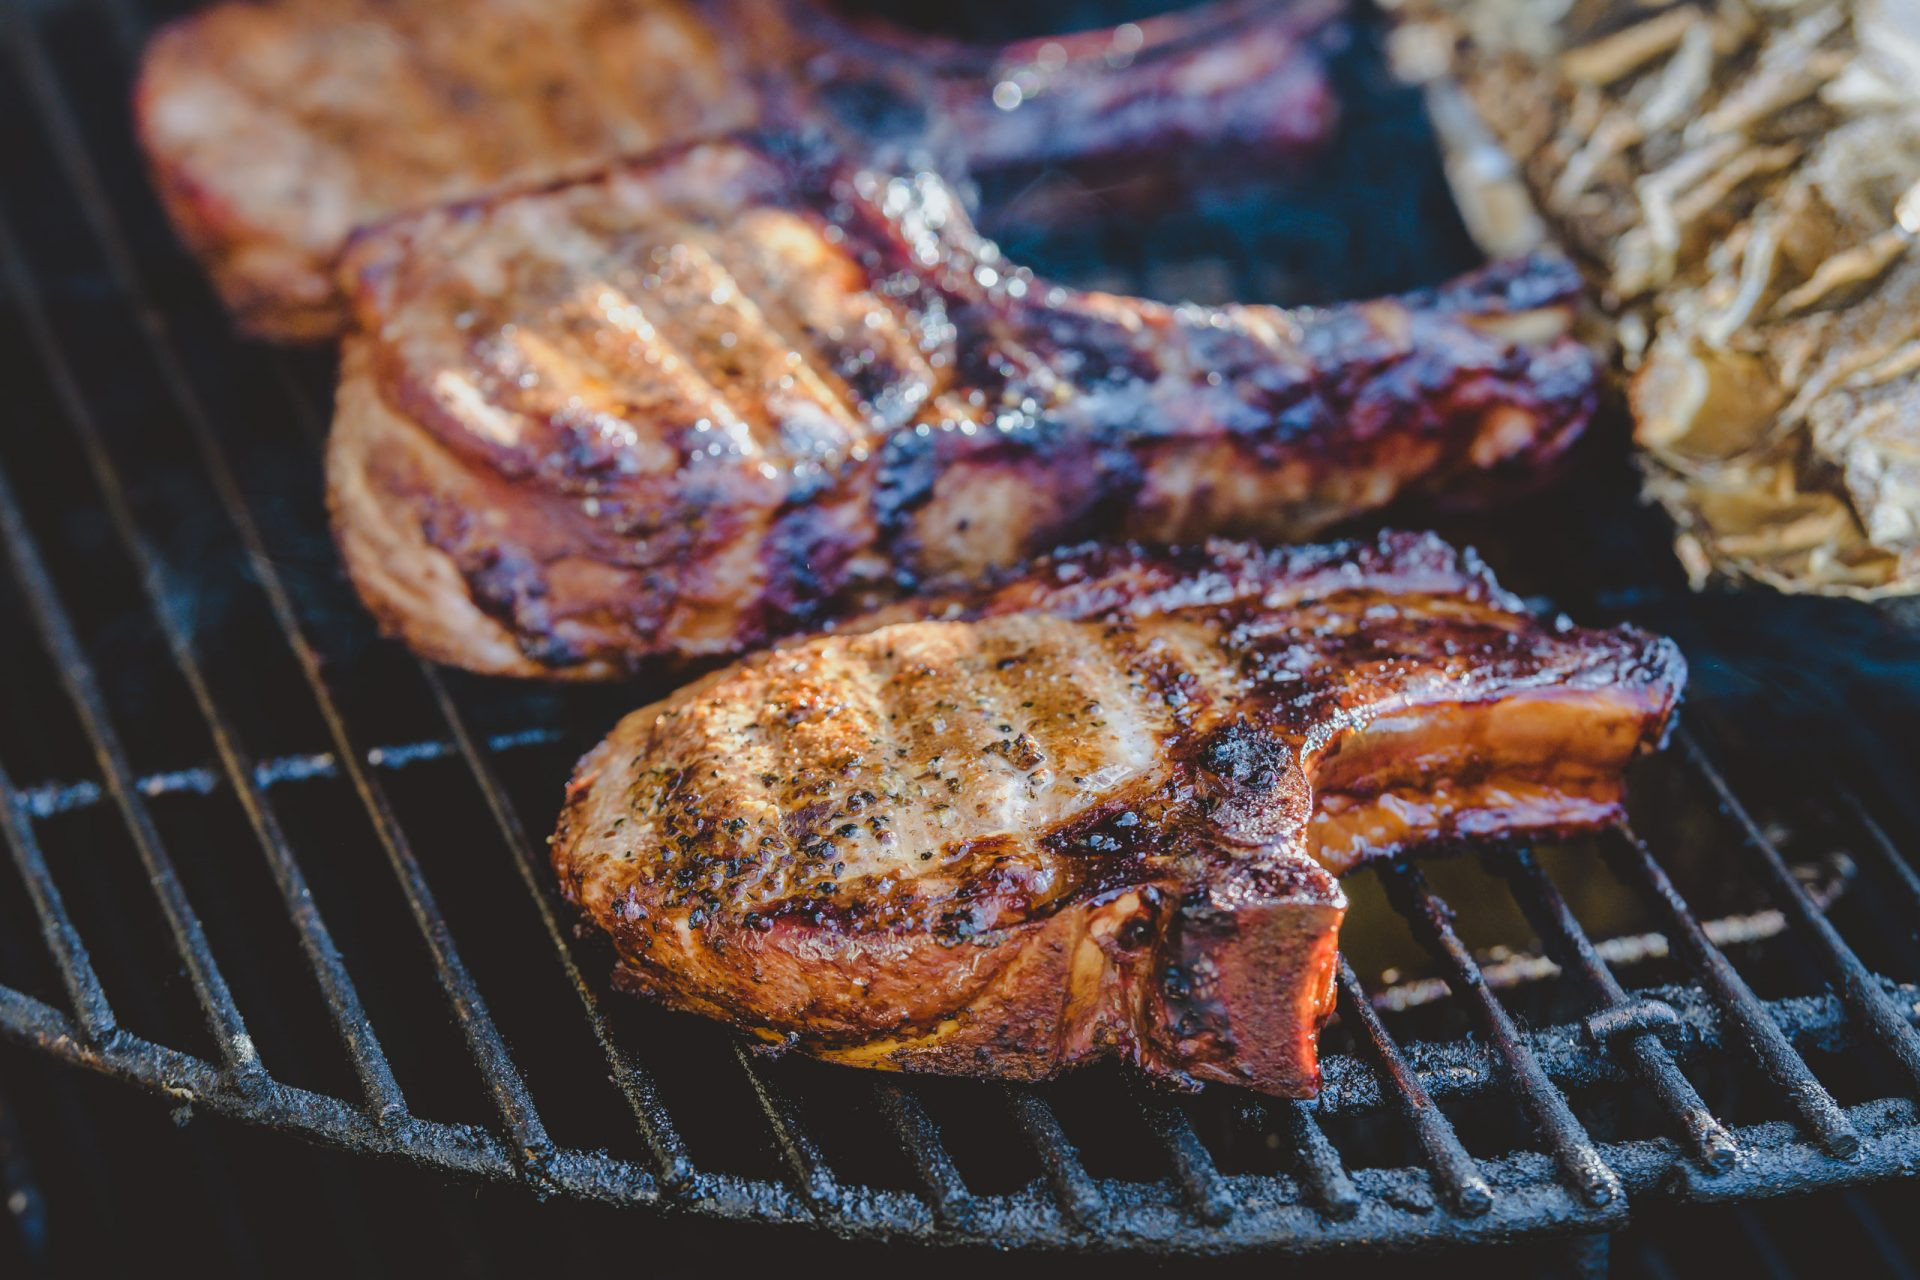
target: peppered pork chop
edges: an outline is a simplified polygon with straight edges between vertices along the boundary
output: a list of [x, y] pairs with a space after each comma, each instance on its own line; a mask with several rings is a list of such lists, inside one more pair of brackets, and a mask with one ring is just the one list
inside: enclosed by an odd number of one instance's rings
[[1387, 534], [1372, 542], [1266, 551], [1231, 543], [1157, 555], [1121, 547], [1060, 553], [997, 587], [750, 657], [629, 716], [579, 764], [551, 852], [564, 893], [612, 938], [629, 989], [833, 1061], [891, 1069], [1031, 1079], [1110, 1055], [1175, 1081], [1223, 1081], [1301, 1097], [1317, 1089], [1316, 1033], [1331, 1009], [1337, 934], [1346, 904], [1335, 876], [1366, 860], [1448, 840], [1559, 834], [1607, 823], [1619, 813], [1626, 764], [1663, 742], [1685, 675], [1673, 644], [1631, 629], [1585, 630], [1531, 616], [1477, 562], [1427, 535]]
[[818, 0], [249, 0], [220, 4], [165, 28], [146, 53], [135, 98], [139, 131], [167, 209], [244, 328], [266, 337], [301, 340], [335, 335], [347, 318], [332, 275], [335, 257], [352, 230], [401, 211], [473, 196], [506, 183], [546, 180], [625, 155], [765, 121], [933, 160], [951, 172], [1010, 173], [1016, 181], [1045, 166], [1087, 164], [1133, 176], [1201, 149], [1255, 168], [1298, 159], [1329, 139], [1335, 115], [1325, 62], [1341, 6], [1334, 0], [1231, 0], [1141, 24], [995, 48], [956, 45], [845, 18]]
[[1117, 536], [1165, 543], [1228, 534], [1294, 540], [1402, 497], [1463, 503], [1537, 482], [1589, 420], [1596, 403], [1594, 359], [1568, 333], [1577, 276], [1551, 259], [1502, 264], [1429, 292], [1326, 310], [1177, 306], [1056, 287], [1003, 260], [934, 176], [897, 177], [773, 140], [725, 139], [625, 163], [576, 182], [410, 215], [360, 237], [344, 261], [358, 328], [346, 343], [328, 469], [335, 528], [354, 582], [385, 626], [434, 659], [497, 674], [601, 678], [656, 655], [731, 653], [818, 624], [867, 594], [978, 576], [1070, 541]]

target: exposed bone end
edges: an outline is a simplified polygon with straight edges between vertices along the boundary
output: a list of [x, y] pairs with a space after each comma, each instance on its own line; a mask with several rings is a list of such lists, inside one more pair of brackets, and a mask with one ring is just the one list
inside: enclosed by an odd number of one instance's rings
[[1149, 1055], [1197, 1080], [1241, 1085], [1272, 1095], [1309, 1098], [1321, 1084], [1316, 1048], [1319, 1031], [1333, 1010], [1338, 931], [1346, 909], [1345, 897], [1331, 875], [1303, 858], [1282, 877], [1252, 872], [1200, 889], [1183, 901], [1175, 914], [1156, 991], [1149, 1001]]

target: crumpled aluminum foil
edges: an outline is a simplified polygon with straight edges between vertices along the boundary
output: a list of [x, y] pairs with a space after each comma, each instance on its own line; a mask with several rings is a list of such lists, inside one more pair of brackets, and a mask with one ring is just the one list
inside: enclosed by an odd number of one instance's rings
[[1667, 6], [1624, 0], [1397, 0], [1393, 53], [1400, 72], [1425, 84], [1467, 224], [1489, 253], [1510, 254], [1556, 238], [1583, 263], [1611, 328], [1646, 472], [1646, 491], [1674, 516], [1678, 551], [1697, 587], [1717, 574], [1792, 590], [1871, 597], [1920, 593], [1920, 219], [1920, 0], [1711, 0]]

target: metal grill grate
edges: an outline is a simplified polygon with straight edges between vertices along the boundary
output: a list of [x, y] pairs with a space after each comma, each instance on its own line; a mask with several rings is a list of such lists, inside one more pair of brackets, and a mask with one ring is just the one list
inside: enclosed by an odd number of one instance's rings
[[[1206, 1252], [1410, 1247], [1619, 1228], [1635, 1202], [1739, 1199], [1920, 1171], [1920, 990], [1883, 974], [1916, 975], [1920, 882], [1888, 833], [1907, 824], [1810, 775], [1750, 808], [1702, 739], [1744, 737], [1707, 693], [1651, 783], [1663, 857], [1630, 830], [1575, 851], [1488, 851], [1464, 921], [1432, 885], [1477, 873], [1469, 862], [1369, 872], [1353, 888], [1418, 944], [1381, 949], [1446, 981], [1452, 999], [1400, 1013], [1343, 960], [1323, 1096], [1312, 1103], [1255, 1100], [1222, 1090], [1176, 1100], [1099, 1071], [1060, 1089], [901, 1080], [762, 1058], [719, 1029], [602, 1000], [605, 951], [574, 936], [538, 843], [570, 754], [644, 693], [504, 690], [413, 662], [371, 640], [323, 546], [312, 454], [325, 423], [321, 362], [233, 343], [139, 182], [122, 104], [143, 17], [107, 1], [9, 11], [0, 111], [25, 126], [0, 143], [0, 281], [14, 422], [0, 446], [0, 615], [22, 620], [0, 638], [0, 828], [26, 905], [0, 918], [0, 1030], [55, 1055], [176, 1099], [349, 1148], [558, 1194], [738, 1219], [812, 1222], [853, 1237]], [[1662, 984], [1626, 986], [1561, 883], [1599, 853], [1619, 885], [1603, 911], [1648, 922], [1671, 955], [1636, 965]], [[1498, 996], [1469, 940], [1500, 910], [1544, 948], [1543, 981]], [[1815, 900], [1799, 872], [1814, 838], [1775, 830], [1782, 803], [1845, 846], [1858, 884], [1837, 908]], [[1770, 902], [1784, 932], [1774, 943], [1717, 945], [1675, 878], [1731, 909]], [[1261, 292], [1271, 219], [1220, 255], [1241, 292]], [[1099, 265], [1151, 282], [1166, 264], [1147, 246], [1111, 240]], [[292, 947], [292, 985], [310, 988], [325, 1036], [303, 1031], [271, 956]], [[1561, 532], [1628, 511], [1615, 485], [1561, 516]], [[1554, 588], [1600, 599], [1620, 586], [1600, 568]], [[459, 1054], [428, 1045], [450, 1009]], [[148, 889], [159, 915], [144, 935], [130, 923]], [[27, 954], [35, 923], [52, 969]]]

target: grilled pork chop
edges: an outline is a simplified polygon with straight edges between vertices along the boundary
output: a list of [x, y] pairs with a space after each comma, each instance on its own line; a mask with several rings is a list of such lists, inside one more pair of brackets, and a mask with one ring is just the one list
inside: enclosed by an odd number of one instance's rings
[[335, 526], [353, 581], [384, 624], [431, 658], [489, 673], [596, 678], [619, 674], [652, 655], [730, 653], [818, 624], [865, 594], [978, 576], [1063, 543], [1102, 535], [1174, 543], [1227, 532], [1292, 540], [1405, 495], [1457, 501], [1535, 481], [1587, 422], [1595, 406], [1595, 363], [1566, 332], [1577, 275], [1547, 259], [1498, 266], [1435, 291], [1328, 310], [1174, 306], [1050, 286], [1002, 259], [933, 176], [891, 177], [776, 143], [727, 139], [623, 164], [579, 182], [407, 216], [359, 239], [344, 262], [359, 329], [346, 343], [328, 468]]
[[1098, 181], [1122, 160], [1133, 175], [1199, 148], [1231, 152], [1243, 168], [1295, 161], [1330, 138], [1335, 115], [1325, 62], [1340, 7], [1336, 0], [1231, 0], [1146, 23], [993, 49], [952, 45], [837, 17], [822, 0], [321, 0], [222, 4], [166, 28], [147, 51], [135, 99], [139, 130], [166, 206], [244, 328], [267, 337], [310, 340], [337, 334], [346, 319], [331, 268], [351, 231], [399, 211], [470, 197], [503, 184], [550, 179], [628, 154], [767, 121], [929, 157], [959, 172], [1025, 174], [1047, 165], [1092, 164]]
[[1177, 1082], [1222, 1081], [1294, 1097], [1317, 1089], [1316, 1034], [1332, 1006], [1337, 933], [1346, 903], [1334, 877], [1366, 860], [1453, 839], [1538, 836], [1594, 827], [1618, 816], [1626, 763], [1662, 743], [1685, 676], [1672, 642], [1626, 628], [1598, 632], [1533, 618], [1477, 562], [1427, 535], [1386, 534], [1373, 543], [1267, 550], [1227, 543], [1155, 556], [1126, 548], [1068, 551], [993, 589], [931, 605], [928, 617], [810, 639], [744, 660], [628, 717], [579, 764], [551, 851], [563, 892], [614, 940], [621, 984], [671, 1007], [722, 1019], [825, 1059], [880, 1068], [1031, 1079], [1110, 1055]]

